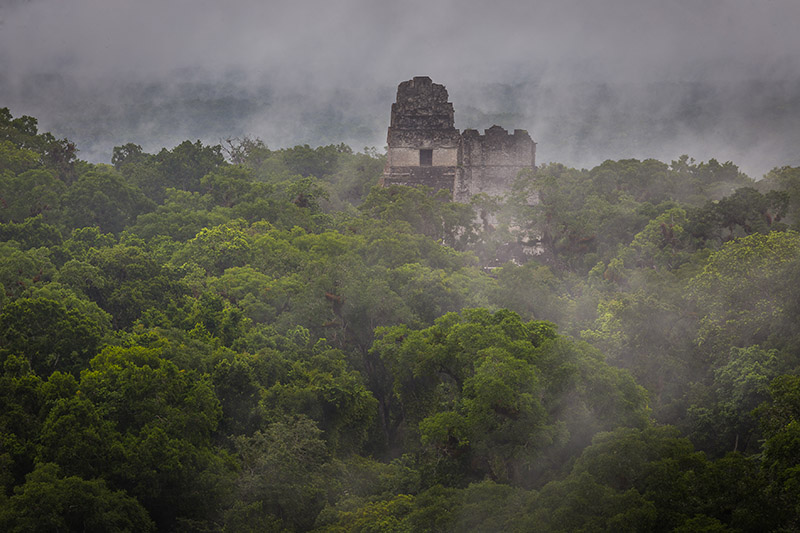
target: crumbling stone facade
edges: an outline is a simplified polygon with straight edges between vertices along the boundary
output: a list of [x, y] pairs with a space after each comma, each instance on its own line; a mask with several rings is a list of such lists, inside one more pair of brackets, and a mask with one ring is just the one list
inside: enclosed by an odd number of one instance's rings
[[426, 185], [436, 190], [445, 189], [450, 191], [455, 201], [466, 202], [477, 193], [500, 195], [506, 192], [520, 171], [535, 168], [535, 144], [525, 130], [516, 130], [511, 134], [499, 126], [492, 126], [481, 135], [477, 130], [468, 129], [461, 133], [454, 126], [454, 108], [443, 85], [433, 83], [429, 77], [416, 77], [399, 85], [396, 102], [392, 106], [391, 119], [387, 139], [388, 146], [387, 161], [382, 182], [385, 186], [396, 184], [413, 186]]

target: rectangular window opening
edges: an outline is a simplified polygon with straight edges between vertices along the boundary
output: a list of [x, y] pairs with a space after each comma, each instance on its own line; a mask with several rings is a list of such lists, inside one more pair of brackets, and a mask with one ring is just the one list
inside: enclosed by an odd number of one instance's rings
[[432, 166], [432, 161], [433, 149], [420, 149], [420, 166]]

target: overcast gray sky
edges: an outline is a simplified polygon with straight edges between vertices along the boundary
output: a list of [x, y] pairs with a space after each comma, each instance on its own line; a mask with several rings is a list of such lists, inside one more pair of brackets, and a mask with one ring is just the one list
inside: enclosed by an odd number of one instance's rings
[[[42, 125], [83, 140], [106, 136], [106, 144], [139, 141], [149, 133], [170, 141], [170, 124], [158, 124], [158, 113], [137, 122], [134, 107], [156, 98], [212, 101], [233, 94], [239, 101], [213, 132], [198, 131], [209, 117], [176, 122], [176, 106], [168, 107], [174, 138], [224, 136], [228, 119], [232, 135], [247, 133], [265, 138], [271, 146], [331, 142], [332, 123], [344, 122], [341, 141], [381, 145], [396, 84], [415, 75], [428, 75], [448, 87], [460, 127], [492, 125], [460, 123], [463, 118], [508, 116], [526, 122], [501, 125], [528, 128], [544, 150], [561, 112], [572, 117], [593, 106], [587, 96], [564, 89], [579, 84], [610, 84], [613, 97], [604, 104], [645, 113], [655, 105], [641, 91], [619, 92], [614, 87], [669, 82], [712, 84], [721, 90], [711, 100], [712, 108], [734, 114], [725, 104], [726, 88], [758, 80], [779, 84], [777, 99], [795, 100], [792, 84], [800, 80], [800, 0], [482, 0], [397, 0], [389, 2], [361, 0], [262, 1], [233, 0], [0, 0], [0, 106], [9, 106], [14, 115], [33, 114]], [[89, 134], [85, 117], [95, 114], [115, 119]], [[668, 121], [673, 100], [661, 98], [665, 104], [652, 112]], [[608, 153], [606, 157], [647, 156], [632, 142], [630, 153]], [[511, 96], [489, 90], [496, 83], [517, 88]], [[205, 87], [203, 94], [183, 94], [189, 82]], [[691, 134], [682, 123], [670, 135]], [[739, 105], [747, 99], [738, 93], [730, 104]], [[514, 109], [498, 109], [507, 103], [512, 96]], [[570, 157], [562, 145], [557, 154]], [[548, 100], [543, 93], [557, 87]], [[686, 95], [674, 98], [685, 105]]]

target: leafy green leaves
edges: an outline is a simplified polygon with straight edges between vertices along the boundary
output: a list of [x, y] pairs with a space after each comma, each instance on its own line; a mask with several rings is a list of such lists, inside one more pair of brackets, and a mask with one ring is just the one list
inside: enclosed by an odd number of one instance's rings
[[[473, 479], [488, 474], [492, 479], [520, 483], [542, 467], [536, 461], [547, 455], [555, 457], [560, 449], [585, 445], [596, 427], [614, 427], [618, 423], [641, 424], [646, 419], [644, 395], [625, 374], [609, 368], [585, 347], [557, 338], [553, 325], [541, 322], [522, 323], [519, 316], [508, 311], [489, 312], [484, 309], [468, 309], [460, 316], [451, 313], [442, 317], [430, 328], [414, 331], [402, 326], [381, 330], [372, 351], [380, 355], [393, 380], [391, 403], [396, 426], [407, 441], [420, 440], [421, 452], [437, 465], [431, 473], [433, 481], [440, 475], [451, 476], [454, 460], [462, 472], [468, 468]], [[582, 417], [572, 421], [570, 417], [590, 410], [595, 420], [588, 425]]]

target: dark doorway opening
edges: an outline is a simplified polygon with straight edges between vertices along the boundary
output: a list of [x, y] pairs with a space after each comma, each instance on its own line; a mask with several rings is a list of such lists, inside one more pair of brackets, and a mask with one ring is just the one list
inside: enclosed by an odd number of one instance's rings
[[420, 149], [420, 166], [432, 166], [432, 161], [433, 149]]

